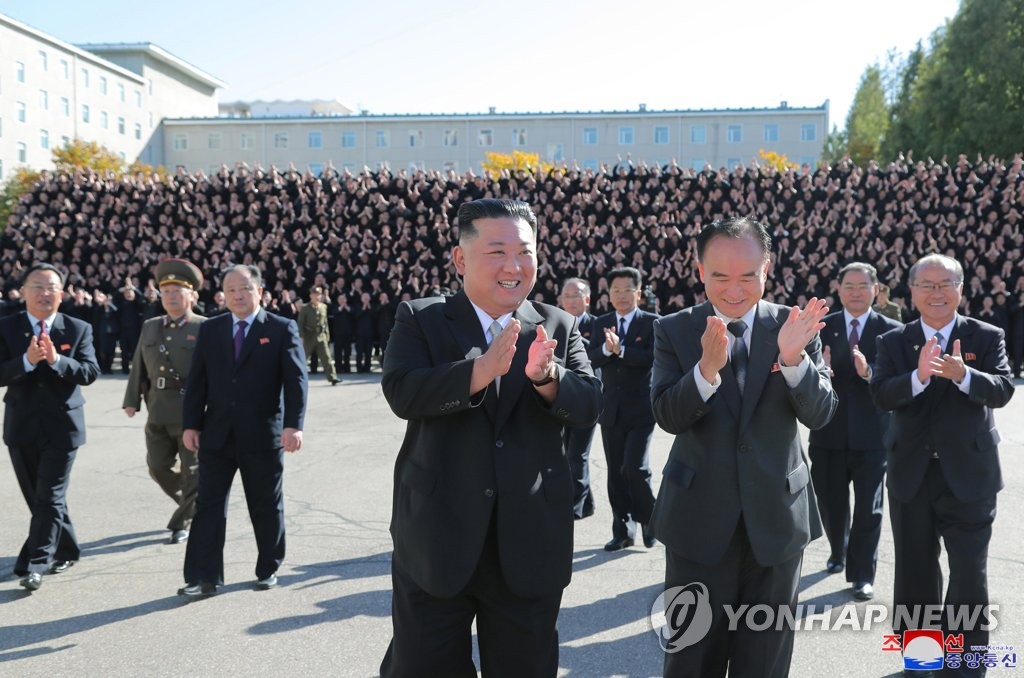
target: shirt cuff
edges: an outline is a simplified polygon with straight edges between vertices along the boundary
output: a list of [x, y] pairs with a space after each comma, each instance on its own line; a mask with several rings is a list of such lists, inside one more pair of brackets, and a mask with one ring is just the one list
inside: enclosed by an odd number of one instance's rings
[[25, 372], [30, 372], [34, 370], [36, 366], [31, 364], [28, 359], [27, 354], [23, 354], [23, 365]]
[[918, 377], [918, 371], [916, 367], [911, 373], [911, 378], [912, 396], [915, 397], [923, 393], [927, 385], [921, 382]]
[[722, 382], [720, 375], [716, 375], [716, 380], [713, 384], [707, 381], [699, 370], [699, 364], [694, 366], [694, 376], [698, 392], [704, 402], [706, 402], [716, 393]]
[[797, 387], [809, 368], [810, 364], [809, 358], [805, 352], [799, 363], [794, 366], [783, 365], [780, 359], [779, 364], [781, 372], [787, 384], [791, 388]]
[[969, 395], [970, 384], [972, 375], [972, 371], [969, 367], [965, 367], [965, 376], [963, 380], [958, 384], [954, 382], [954, 383], [960, 391], [967, 395]]

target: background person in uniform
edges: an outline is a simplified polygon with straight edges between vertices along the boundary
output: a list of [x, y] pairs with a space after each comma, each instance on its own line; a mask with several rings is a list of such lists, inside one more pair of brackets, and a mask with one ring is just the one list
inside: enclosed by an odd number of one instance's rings
[[[887, 439], [890, 509], [895, 549], [894, 605], [988, 605], [989, 599], [987, 580], [987, 554], [996, 508], [996, 494], [1003, 486], [998, 455], [999, 436], [991, 409], [1006, 406], [1014, 392], [1002, 330], [956, 312], [962, 298], [963, 270], [958, 261], [933, 253], [918, 260], [909, 271], [911, 298], [921, 318], [877, 339], [877, 361], [870, 385], [877, 406], [893, 412]], [[943, 619], [943, 630], [964, 634], [964, 648], [988, 645], [988, 631], [950, 628], [949, 619]], [[943, 578], [939, 563], [940, 537], [947, 553], [949, 580], [943, 601]], [[973, 673], [984, 674], [984, 666]], [[964, 664], [961, 673], [970, 673]]]
[[655, 539], [650, 521], [655, 499], [652, 489], [649, 450], [655, 424], [650, 397], [654, 341], [653, 325], [657, 315], [638, 308], [642, 281], [640, 271], [630, 266], [611, 270], [607, 277], [611, 302], [615, 310], [596, 319], [593, 324], [593, 337], [588, 351], [593, 367], [600, 370], [605, 406], [600, 418], [603, 446], [608, 468], [608, 495], [613, 514], [612, 538], [604, 547], [606, 551], [616, 551], [633, 545], [636, 525], [640, 524], [644, 544], [649, 548], [654, 547]]
[[171, 532], [170, 543], [181, 543], [187, 539], [194, 511], [198, 484], [196, 455], [183, 444], [182, 409], [185, 386], [203, 317], [194, 313], [192, 308], [203, 279], [200, 270], [189, 262], [178, 259], [167, 259], [154, 268], [165, 315], [147, 320], [143, 325], [123, 401], [123, 409], [128, 417], [132, 417], [139, 411], [143, 398], [148, 409], [145, 436], [149, 474], [177, 506], [166, 526]]
[[903, 315], [900, 305], [890, 299], [890, 287], [882, 282], [878, 284], [877, 302], [873, 307], [874, 311], [901, 324]]
[[309, 298], [309, 304], [303, 306], [298, 313], [298, 326], [306, 357], [311, 358], [315, 355], [318, 362], [323, 366], [328, 380], [332, 386], [339, 382], [334, 363], [330, 354], [328, 314], [327, 306], [323, 301], [323, 287], [315, 286], [310, 289]]
[[536, 218], [526, 202], [488, 199], [463, 204], [458, 211], [459, 243], [452, 251], [454, 266], [465, 282], [460, 293], [401, 303], [389, 343], [382, 381], [383, 394], [394, 412], [409, 423], [396, 463], [392, 525], [393, 638], [381, 665], [381, 676], [476, 676], [470, 644], [475, 617], [483, 675], [555, 676], [558, 665], [557, 618], [563, 589], [570, 581], [573, 549], [572, 484], [562, 445], [562, 426], [592, 426], [601, 406], [600, 384], [593, 375], [574, 318], [558, 308], [527, 300], [536, 280]]
[[[563, 438], [574, 486], [573, 511], [575, 519], [582, 519], [593, 515], [595, 507], [589, 472], [589, 456], [596, 425], [581, 427], [564, 427]], [[580, 278], [571, 278], [564, 281], [559, 300], [559, 306], [577, 319], [577, 328], [583, 340], [585, 350], [589, 348], [592, 325], [595, 317], [588, 312], [590, 301], [590, 285]]]
[[183, 410], [184, 442], [187, 448], [199, 453], [199, 487], [195, 513], [184, 565], [185, 586], [178, 593], [187, 597], [209, 596], [224, 579], [223, 553], [228, 496], [236, 471], [240, 473], [257, 544], [256, 588], [263, 591], [277, 585], [276, 573], [286, 553], [283, 493], [283, 452], [297, 452], [301, 447], [308, 381], [306, 363], [295, 322], [267, 312], [258, 305], [263, 291], [259, 270], [253, 266], [236, 265], [226, 269], [222, 284], [229, 312], [206, 320], [201, 326], [187, 382]]
[[709, 300], [656, 321], [652, 400], [658, 424], [675, 437], [664, 471], [653, 520], [656, 536], [666, 547], [666, 589], [701, 581], [706, 586], [713, 617], [708, 634], [695, 644], [665, 655], [664, 676], [708, 678], [727, 675], [781, 677], [789, 674], [793, 645], [792, 629], [754, 631], [743, 624], [730, 633], [723, 605], [795, 606], [802, 556], [805, 545], [822, 534], [798, 424], [818, 429], [832, 418], [837, 402], [823, 358], [818, 333], [827, 310], [822, 301], [812, 298], [803, 310], [762, 301], [770, 262], [771, 239], [763, 225], [748, 218], [712, 222], [697, 238], [698, 272]]
[[66, 495], [77, 450], [85, 441], [84, 398], [80, 387], [91, 384], [99, 374], [89, 324], [59, 312], [64, 282], [61, 272], [49, 263], [33, 264], [26, 272], [20, 293], [25, 302], [25, 311], [0, 319], [0, 386], [7, 387], [4, 399], [4, 438], [19, 485], [31, 513], [28, 536], [15, 562], [14, 572], [26, 589], [35, 590], [41, 586], [43, 572], [62, 572], [79, 559], [80, 550], [67, 506]]
[[[885, 461], [883, 437], [890, 416], [873, 404], [868, 384], [875, 359], [875, 338], [901, 325], [871, 309], [878, 286], [876, 269], [869, 264], [857, 262], [844, 266], [839, 272], [839, 297], [844, 310], [826, 315], [821, 333], [825, 362], [831, 370], [831, 383], [838, 397], [838, 406], [832, 420], [823, 427], [810, 432], [811, 473], [824, 529], [832, 550], [825, 569], [830, 573], [846, 572], [846, 579], [853, 585], [852, 594], [859, 601], [872, 599], [883, 516]], [[853, 482], [854, 506], [851, 522], [849, 485]]]

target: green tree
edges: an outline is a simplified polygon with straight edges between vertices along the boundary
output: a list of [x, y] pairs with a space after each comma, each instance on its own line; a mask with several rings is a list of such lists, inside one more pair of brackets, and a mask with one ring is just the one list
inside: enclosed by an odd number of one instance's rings
[[822, 159], [826, 164], [834, 165], [848, 155], [848, 139], [846, 130], [840, 130], [834, 125], [832, 130], [826, 137], [822, 153]]
[[0, 190], [0, 232], [6, 229], [8, 223], [17, 206], [22, 195], [33, 187], [40, 177], [38, 172], [27, 167], [22, 166], [15, 169], [13, 173]]
[[901, 61], [891, 60], [890, 80], [894, 83], [894, 91], [891, 97], [889, 131], [882, 145], [881, 157], [888, 160], [894, 159], [902, 151], [922, 147], [921, 135], [914, 123], [914, 114], [911, 97], [925, 53], [920, 40], [914, 49]]
[[863, 74], [847, 118], [846, 127], [847, 142], [849, 155], [855, 164], [863, 166], [871, 160], [879, 158], [879, 152], [889, 127], [889, 115], [881, 69], [877, 63], [868, 67]]

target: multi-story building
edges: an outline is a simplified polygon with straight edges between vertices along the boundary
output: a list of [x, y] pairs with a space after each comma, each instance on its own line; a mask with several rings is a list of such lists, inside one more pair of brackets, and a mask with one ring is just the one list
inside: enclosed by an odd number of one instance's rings
[[52, 149], [76, 138], [98, 142], [130, 161], [138, 159], [151, 164], [162, 164], [163, 141], [161, 123], [165, 117], [206, 116], [217, 115], [216, 90], [225, 84], [151, 43], [72, 46], [0, 13], [0, 181], [16, 166], [27, 165], [38, 169], [52, 166]]
[[730, 166], [756, 158], [761, 149], [786, 155], [793, 162], [814, 164], [820, 156], [828, 126], [828, 102], [813, 108], [791, 108], [784, 102], [777, 108], [724, 110], [648, 110], [642, 105], [636, 111], [540, 113], [497, 113], [453, 115], [377, 115], [364, 112], [351, 115], [261, 116], [236, 113], [260, 108], [233, 104], [234, 117], [166, 119], [164, 157], [167, 165], [211, 172], [224, 162], [242, 162], [313, 169], [315, 173], [331, 165], [340, 170], [379, 167], [478, 170], [488, 152], [510, 153], [515, 150], [538, 153], [543, 160], [596, 168], [603, 163], [612, 164], [627, 157], [663, 165], [675, 159], [678, 164], [694, 168]]

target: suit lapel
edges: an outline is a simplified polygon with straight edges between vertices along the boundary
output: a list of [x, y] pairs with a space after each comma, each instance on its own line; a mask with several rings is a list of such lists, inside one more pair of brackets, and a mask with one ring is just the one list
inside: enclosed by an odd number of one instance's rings
[[758, 302], [754, 325], [751, 335], [750, 357], [748, 365], [746, 381], [743, 394], [740, 421], [740, 430], [744, 429], [752, 416], [756, 404], [759, 399], [773, 364], [778, 358], [777, 336], [780, 322], [768, 312], [766, 305]]
[[[460, 353], [466, 359], [473, 359], [483, 354], [487, 350], [488, 344], [478, 317], [475, 310], [465, 293], [461, 291], [452, 297], [446, 300], [444, 313], [449, 320], [448, 326]], [[497, 417], [497, 402], [494, 382], [487, 386], [487, 392], [484, 397], [483, 407], [492, 421]]]

